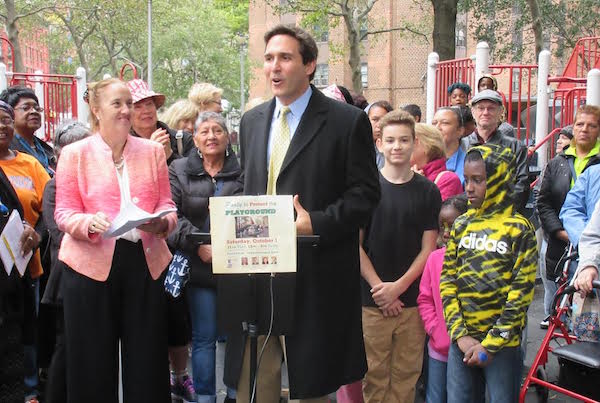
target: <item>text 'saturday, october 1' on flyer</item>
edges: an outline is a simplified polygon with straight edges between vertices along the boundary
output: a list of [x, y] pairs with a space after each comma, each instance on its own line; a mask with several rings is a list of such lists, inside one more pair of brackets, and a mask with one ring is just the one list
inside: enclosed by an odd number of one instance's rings
[[294, 222], [293, 196], [234, 196], [232, 197], [214, 197], [210, 199], [210, 212], [213, 274], [269, 273], [296, 272], [296, 230]]

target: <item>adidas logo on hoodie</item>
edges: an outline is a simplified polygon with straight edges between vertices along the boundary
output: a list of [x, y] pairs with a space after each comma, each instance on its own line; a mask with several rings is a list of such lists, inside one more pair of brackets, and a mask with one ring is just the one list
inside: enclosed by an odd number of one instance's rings
[[476, 233], [471, 233], [461, 238], [459, 248], [463, 248], [473, 250], [485, 251], [490, 252], [496, 252], [502, 255], [508, 252], [508, 246], [507, 242], [490, 239], [489, 240], [487, 235], [477, 237]]

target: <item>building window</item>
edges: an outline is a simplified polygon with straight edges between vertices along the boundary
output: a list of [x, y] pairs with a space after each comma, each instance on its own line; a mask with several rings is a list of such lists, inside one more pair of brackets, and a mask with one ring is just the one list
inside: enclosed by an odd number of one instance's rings
[[457, 27], [456, 31], [455, 44], [458, 47], [466, 47], [466, 38], [465, 31], [461, 28]]
[[329, 38], [329, 23], [327, 15], [319, 18], [313, 25], [312, 30], [313, 35], [316, 42], [328, 42]]
[[366, 37], [368, 30], [368, 21], [369, 20], [365, 19], [360, 23], [359, 38], [359, 39], [364, 38], [363, 40], [366, 40], [367, 36]]
[[363, 88], [367, 88], [368, 86], [368, 63], [364, 62], [362, 63], [361, 64], [361, 80]]
[[519, 68], [515, 68], [512, 72], [512, 92], [517, 92], [518, 94], [520, 87], [521, 84], [520, 79], [520, 70]]
[[317, 64], [313, 81], [314, 85], [318, 87], [325, 87], [328, 85], [329, 79], [329, 68], [328, 64]]
[[315, 41], [318, 42], [328, 42], [329, 38], [329, 33], [328, 28], [326, 25], [325, 27], [319, 26], [315, 26], [314, 31], [315, 37]]

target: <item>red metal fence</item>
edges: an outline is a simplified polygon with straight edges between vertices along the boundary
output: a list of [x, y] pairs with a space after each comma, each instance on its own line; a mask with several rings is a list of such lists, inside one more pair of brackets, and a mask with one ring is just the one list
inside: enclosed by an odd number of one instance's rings
[[506, 112], [506, 121], [516, 128], [517, 137], [526, 144], [531, 144], [532, 118], [533, 103], [532, 102], [532, 92], [536, 87], [533, 81], [537, 79], [537, 65], [527, 65], [523, 64], [503, 65], [490, 65], [489, 69], [492, 75], [496, 76], [500, 85], [499, 92], [503, 95]]
[[40, 100], [44, 107], [44, 138], [47, 142], [52, 138], [55, 128], [63, 119], [77, 119], [77, 92], [76, 77], [71, 75], [47, 74], [13, 73], [10, 85], [24, 85], [35, 90], [36, 83], [43, 87], [43, 99]]
[[[532, 117], [531, 111], [535, 103], [532, 99], [532, 91], [536, 89], [534, 81], [536, 79], [537, 65], [502, 65], [489, 65], [489, 70], [499, 81], [499, 91], [503, 98], [506, 111], [506, 121], [517, 128], [517, 137], [528, 144], [531, 137]], [[475, 91], [475, 63], [469, 58], [444, 61], [437, 64], [436, 73], [436, 84], [435, 109], [449, 105], [447, 93], [448, 86], [456, 82], [465, 82]]]
[[467, 84], [472, 88], [474, 88], [475, 75], [475, 67], [471, 58], [463, 58], [439, 62], [437, 65], [436, 72], [435, 109], [449, 105], [449, 100], [447, 94], [447, 90], [448, 86], [456, 82], [462, 82]]
[[[586, 77], [590, 70], [596, 67], [600, 67], [600, 37], [586, 37], [578, 40], [566, 65], [562, 75], [564, 77]], [[574, 88], [575, 84], [569, 81], [565, 81], [558, 84], [558, 89]]]
[[[564, 127], [573, 123], [574, 118], [577, 108], [585, 104], [586, 96], [586, 78], [550, 77], [548, 80], [549, 84], [554, 83], [558, 83], [558, 88], [554, 90], [554, 94], [552, 102], [551, 116], [553, 117], [551, 129]], [[561, 88], [563, 83], [569, 83], [571, 87]]]

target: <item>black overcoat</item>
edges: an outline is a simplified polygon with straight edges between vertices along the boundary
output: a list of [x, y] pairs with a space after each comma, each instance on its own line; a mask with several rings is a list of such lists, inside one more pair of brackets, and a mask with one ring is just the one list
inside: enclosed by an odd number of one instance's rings
[[[286, 340], [291, 397], [295, 399], [323, 396], [336, 390], [340, 386], [363, 378], [367, 368], [362, 334], [358, 229], [366, 225], [379, 200], [380, 191], [372, 141], [371, 127], [367, 116], [361, 109], [329, 99], [313, 86], [311, 98], [292, 139], [276, 182], [279, 195], [299, 195], [300, 202], [310, 215], [314, 234], [320, 236], [319, 247], [298, 247], [298, 269], [296, 275], [277, 275], [274, 281], [275, 317], [274, 334], [285, 334]], [[247, 112], [242, 119], [240, 129], [240, 141], [242, 176], [246, 196], [266, 194], [267, 180], [267, 145], [275, 103], [274, 99]], [[256, 281], [255, 289], [247, 277], [236, 278], [235, 293], [220, 293], [218, 307], [222, 318], [226, 314], [229, 322], [243, 319], [244, 315], [254, 312], [257, 316], [260, 332], [266, 334], [270, 310], [268, 275]], [[254, 293], [259, 297], [255, 312], [252, 305], [243, 301]], [[229, 372], [229, 384], [236, 384], [236, 378]]]

